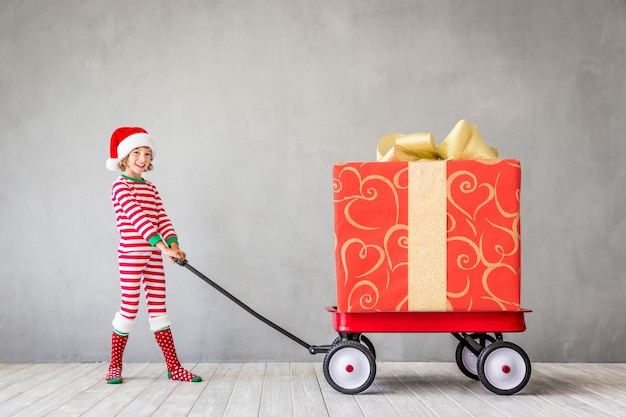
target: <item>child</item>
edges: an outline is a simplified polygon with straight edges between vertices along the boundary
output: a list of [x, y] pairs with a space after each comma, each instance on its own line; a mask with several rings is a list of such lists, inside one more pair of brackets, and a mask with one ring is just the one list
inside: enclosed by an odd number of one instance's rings
[[120, 236], [120, 245], [118, 249], [118, 257], [122, 297], [120, 310], [116, 313], [112, 323], [113, 327], [111, 351], [111, 360], [106, 380], [110, 384], [122, 384], [122, 358], [129, 334], [133, 327], [138, 311], [140, 289], [142, 285], [146, 296], [150, 327], [164, 355], [168, 372], [168, 378], [181, 381], [200, 382], [201, 378], [184, 369], [178, 360], [170, 328], [170, 322], [165, 305], [166, 287], [162, 258], [163, 253], [172, 261], [173, 257], [184, 260], [186, 255], [179, 247], [177, 237], [172, 224], [165, 211], [156, 186], [142, 178], [144, 172], [152, 170], [152, 161], [155, 155], [155, 141], [144, 129], [137, 127], [120, 127], [112, 133], [110, 144], [110, 157], [106, 163], [108, 169], [114, 171], [118, 169], [123, 172], [112, 185], [112, 199]]

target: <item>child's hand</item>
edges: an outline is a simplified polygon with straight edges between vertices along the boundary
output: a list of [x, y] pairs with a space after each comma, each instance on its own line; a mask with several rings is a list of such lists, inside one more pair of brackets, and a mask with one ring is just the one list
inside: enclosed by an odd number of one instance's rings
[[163, 254], [167, 256], [171, 263], [175, 263], [174, 262], [173, 258], [176, 258], [184, 262], [186, 255], [179, 247], [178, 243], [172, 243], [172, 247], [168, 247], [163, 241], [157, 242], [157, 247], [161, 250]]
[[178, 243], [172, 243], [170, 249], [175, 252], [175, 254], [171, 256], [183, 261], [186, 259], [186, 255], [179, 247]]

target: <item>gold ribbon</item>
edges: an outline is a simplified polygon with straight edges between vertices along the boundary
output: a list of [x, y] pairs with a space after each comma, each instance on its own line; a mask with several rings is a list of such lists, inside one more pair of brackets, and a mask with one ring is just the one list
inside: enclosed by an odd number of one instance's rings
[[497, 149], [489, 147], [485, 142], [475, 124], [471, 124], [462, 118], [440, 145], [436, 147], [434, 136], [429, 133], [415, 133], [407, 135], [395, 133], [386, 135], [378, 142], [377, 151], [377, 162], [412, 161], [423, 159], [438, 160], [436, 159], [451, 160], [490, 159], [497, 159], [499, 155]]

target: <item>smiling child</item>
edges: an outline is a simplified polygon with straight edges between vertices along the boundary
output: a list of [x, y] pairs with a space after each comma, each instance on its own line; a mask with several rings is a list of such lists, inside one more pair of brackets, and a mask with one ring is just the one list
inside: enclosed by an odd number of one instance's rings
[[171, 322], [166, 311], [166, 284], [162, 258], [163, 253], [172, 261], [173, 257], [184, 260], [186, 256], [179, 246], [178, 238], [155, 186], [143, 178], [144, 173], [153, 169], [152, 161], [155, 156], [155, 143], [153, 137], [140, 127], [120, 127], [112, 133], [110, 144], [110, 156], [106, 164], [108, 169], [114, 171], [119, 169], [122, 173], [113, 183], [111, 196], [116, 216], [117, 225], [120, 235], [118, 254], [121, 294], [121, 305], [112, 322], [113, 328], [111, 350], [111, 360], [106, 378], [107, 384], [122, 384], [122, 358], [129, 334], [133, 328], [138, 311], [140, 292], [142, 285], [146, 296], [150, 327], [158, 344], [162, 350], [167, 366], [168, 378], [181, 381], [198, 382], [202, 379], [183, 368], [177, 356], [170, 328]]

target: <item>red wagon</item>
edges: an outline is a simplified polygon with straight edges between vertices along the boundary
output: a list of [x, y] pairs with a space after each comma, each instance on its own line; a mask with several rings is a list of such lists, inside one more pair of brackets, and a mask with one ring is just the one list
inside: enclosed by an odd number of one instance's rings
[[502, 334], [506, 332], [521, 332], [525, 330], [524, 314], [531, 310], [492, 312], [396, 312], [342, 313], [332, 306], [326, 309], [333, 314], [333, 326], [339, 335], [327, 352], [323, 364], [325, 377], [330, 385], [339, 392], [350, 394], [356, 394], [368, 388], [375, 378], [376, 368], [375, 362], [376, 354], [373, 344], [363, 333], [390, 332], [441, 332], [450, 333], [459, 340], [455, 357], [459, 369], [469, 378], [480, 380], [485, 387], [496, 394], [509, 395], [520, 391], [528, 382], [531, 372], [530, 360], [524, 350], [516, 344], [503, 340]]
[[338, 337], [329, 345], [311, 345], [256, 312], [185, 261], [175, 260], [178, 264], [186, 268], [255, 317], [305, 348], [312, 354], [324, 353], [323, 370], [327, 381], [337, 391], [347, 394], [357, 394], [367, 389], [376, 377], [376, 352], [371, 340], [363, 333], [392, 332], [427, 332], [450, 333], [459, 341], [455, 356], [458, 367], [467, 377], [481, 381], [485, 387], [496, 394], [509, 395], [520, 391], [528, 382], [531, 372], [531, 363], [523, 349], [517, 345], [503, 340], [503, 332], [521, 332], [525, 330], [524, 314], [531, 310], [492, 312], [393, 312], [347, 313], [340, 312], [334, 307], [326, 308], [332, 315], [333, 328], [338, 332]]
[[364, 333], [389, 332], [444, 332], [453, 334], [458, 341], [455, 360], [463, 374], [480, 381], [496, 394], [513, 394], [522, 389], [529, 380], [531, 367], [528, 356], [519, 346], [503, 340], [503, 333], [525, 331], [524, 314], [529, 311], [520, 308], [521, 269], [520, 214], [521, 165], [517, 159], [475, 159], [382, 162], [350, 162], [335, 164], [333, 169], [334, 230], [336, 267], [337, 307], [329, 309], [333, 316], [333, 327], [340, 334], [324, 359], [324, 373], [329, 383], [340, 392], [357, 393], [366, 389], [374, 380], [376, 355], [371, 343]]

